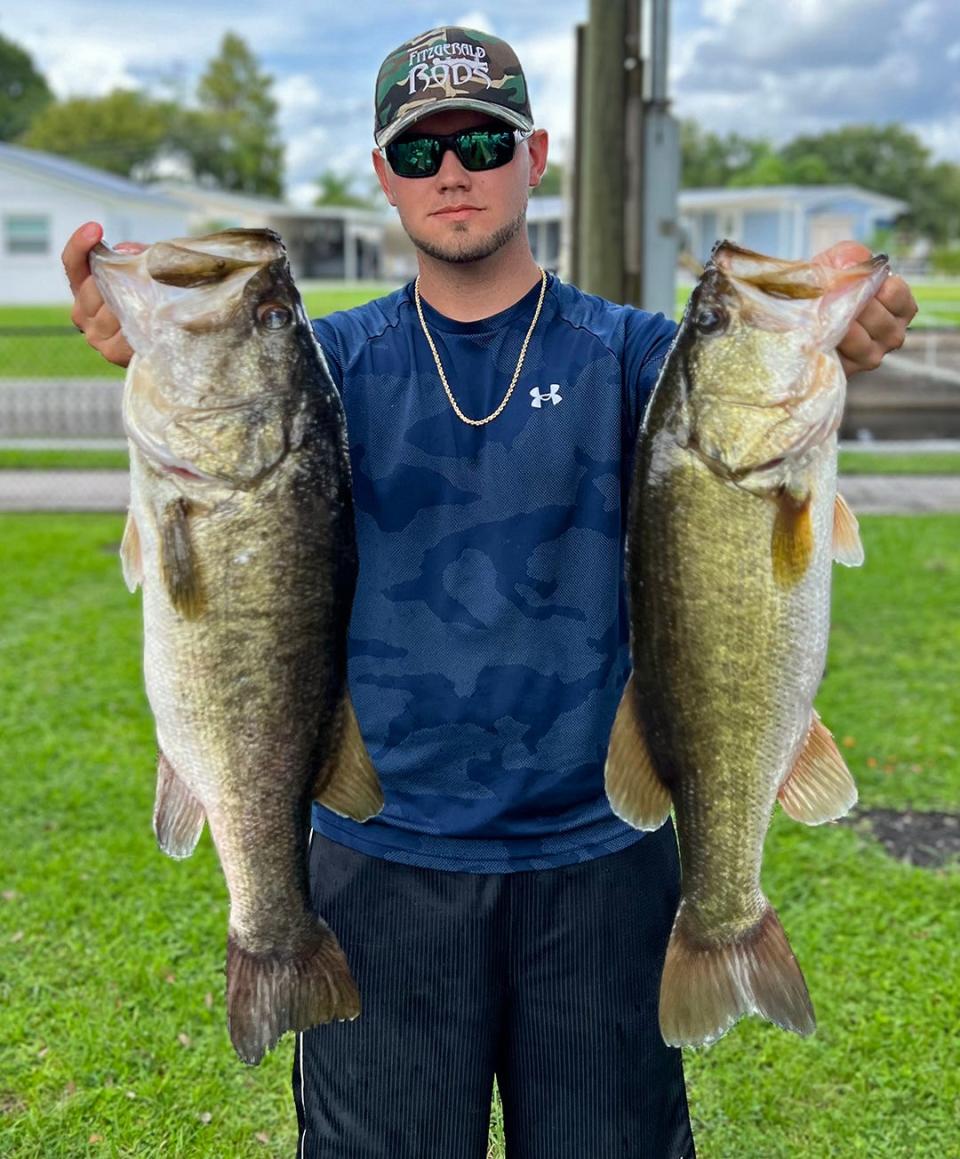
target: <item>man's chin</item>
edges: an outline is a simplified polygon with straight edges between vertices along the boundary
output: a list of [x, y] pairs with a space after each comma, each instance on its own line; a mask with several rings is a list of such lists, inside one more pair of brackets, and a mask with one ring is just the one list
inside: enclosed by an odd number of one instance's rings
[[406, 231], [415, 247], [424, 254], [437, 260], [455, 264], [466, 264], [482, 261], [494, 255], [518, 235], [525, 222], [525, 214], [521, 214], [518, 218], [491, 234], [477, 236], [467, 223], [455, 223], [453, 233], [460, 236], [451, 236], [442, 240], [429, 240], [416, 235], [408, 229]]

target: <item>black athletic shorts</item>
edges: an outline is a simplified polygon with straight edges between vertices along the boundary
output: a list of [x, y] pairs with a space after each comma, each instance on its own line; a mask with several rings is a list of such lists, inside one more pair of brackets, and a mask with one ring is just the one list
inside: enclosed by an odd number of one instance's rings
[[361, 992], [362, 1014], [353, 1022], [319, 1026], [297, 1036], [293, 1081], [300, 1131], [297, 1159], [485, 1159], [494, 1075], [501, 1094], [508, 1159], [694, 1159], [679, 1049], [665, 1047], [658, 1026], [658, 991], [665, 950], [678, 898], [678, 857], [671, 823], [623, 851], [563, 868], [487, 875], [410, 867], [359, 853], [314, 834], [310, 853], [313, 904], [339, 937]]

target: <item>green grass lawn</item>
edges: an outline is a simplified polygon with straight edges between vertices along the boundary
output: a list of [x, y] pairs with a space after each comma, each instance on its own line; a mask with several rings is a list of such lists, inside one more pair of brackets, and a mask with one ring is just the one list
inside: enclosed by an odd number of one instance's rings
[[[122, 371], [112, 367], [86, 345], [84, 338], [73, 330], [69, 315], [70, 305], [0, 306], [0, 377], [110, 377], [122, 375]], [[960, 281], [954, 282], [910, 283], [921, 309], [916, 325], [947, 327], [960, 327]], [[393, 285], [371, 283], [317, 288], [308, 283], [303, 295], [308, 315], [317, 317], [364, 303], [393, 289]], [[3, 333], [4, 328], [39, 327], [64, 327], [64, 333], [32, 337]], [[689, 287], [677, 287], [676, 316], [680, 316], [689, 294]]]
[[[853, 450], [841, 452], [839, 460], [841, 474], [895, 474], [899, 475], [960, 474], [960, 452], [884, 453]], [[0, 470], [23, 469], [47, 470], [62, 469], [127, 469], [128, 457], [125, 450], [74, 450], [0, 449]]]
[[[84, 1155], [215, 1159], [294, 1155], [296, 1132], [289, 1083], [291, 1036], [255, 1070], [238, 1063], [227, 1038], [222, 990], [227, 894], [206, 833], [193, 859], [177, 864], [158, 852], [151, 833], [154, 739], [141, 685], [139, 601], [122, 586], [116, 554], [123, 519], [114, 516], [0, 515], [0, 760], [4, 785], [0, 827], [0, 1150], [5, 1159], [69, 1159]], [[701, 1159], [894, 1159], [957, 1155], [960, 1077], [956, 1062], [957, 1009], [960, 1002], [960, 873], [956, 868], [923, 870], [896, 863], [859, 830], [835, 825], [809, 829], [778, 816], [768, 840], [764, 879], [805, 971], [820, 1023], [817, 1034], [807, 1041], [751, 1020], [709, 1049], [686, 1054], [690, 1098]], [[831, 655], [818, 707], [842, 745], [866, 806], [955, 809], [960, 788], [960, 516], [863, 517], [867, 565], [857, 570], [837, 569]], [[494, 1127], [490, 1156], [503, 1159], [502, 1134]]]
[[952, 475], [960, 473], [960, 453], [935, 451], [913, 452], [880, 452], [856, 449], [840, 451], [838, 464], [841, 475], [936, 475], [947, 474]]
[[[931, 282], [917, 281], [910, 278], [910, 286], [919, 307], [919, 312], [912, 325], [923, 328], [951, 328], [960, 327], [960, 280]], [[689, 296], [691, 286], [679, 286], [677, 289], [675, 317], [679, 318]]]
[[[69, 305], [57, 306], [0, 306], [0, 377], [123, 377], [122, 369], [113, 367], [87, 345], [83, 336], [71, 326]], [[394, 287], [361, 284], [356, 286], [310, 289], [304, 293], [305, 307], [312, 318], [364, 303]], [[4, 328], [26, 329], [31, 327], [61, 327], [63, 332], [27, 336], [23, 334], [4, 333]]]

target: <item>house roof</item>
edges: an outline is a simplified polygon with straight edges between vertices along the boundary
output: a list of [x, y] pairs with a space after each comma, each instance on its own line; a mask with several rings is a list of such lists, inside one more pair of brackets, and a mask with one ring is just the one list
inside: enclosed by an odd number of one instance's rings
[[94, 192], [100, 195], [139, 201], [159, 208], [176, 209], [180, 206], [160, 192], [145, 187], [133, 181], [83, 164], [67, 158], [23, 147], [0, 142], [0, 166], [22, 171], [34, 178], [43, 179], [61, 185], [65, 184], [86, 192]]
[[680, 212], [717, 208], [731, 208], [747, 205], [793, 202], [806, 209], [826, 201], [835, 201], [839, 199], [852, 199], [867, 203], [880, 214], [892, 216], [905, 212], [908, 207], [907, 202], [863, 189], [854, 185], [778, 185], [780, 186], [714, 187], [680, 190], [678, 205]]
[[383, 224], [387, 215], [379, 210], [345, 206], [324, 206], [300, 207], [278, 200], [237, 193], [185, 183], [166, 181], [154, 187], [182, 205], [193, 209], [200, 208], [215, 213], [219, 211], [256, 214], [277, 220], [292, 219], [339, 219], [366, 224]]

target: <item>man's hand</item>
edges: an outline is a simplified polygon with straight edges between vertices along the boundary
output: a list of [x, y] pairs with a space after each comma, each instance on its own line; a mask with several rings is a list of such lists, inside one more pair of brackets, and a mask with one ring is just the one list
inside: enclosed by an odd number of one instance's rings
[[[134, 352], [121, 332], [119, 321], [103, 300], [89, 267], [89, 252], [103, 237], [102, 227], [97, 222], [88, 222], [77, 229], [68, 241], [61, 255], [63, 264], [74, 300], [71, 319], [78, 329], [83, 332], [88, 343], [109, 361], [119, 366], [127, 366]], [[138, 243], [121, 243], [113, 248], [123, 252], [140, 252], [146, 247]]]
[[[878, 292], [864, 307], [837, 347], [847, 377], [859, 371], [875, 369], [888, 352], [899, 349], [903, 345], [908, 326], [919, 309], [906, 282], [898, 276], [889, 276]], [[854, 242], [840, 242], [817, 256], [812, 260], [840, 268], [859, 263], [870, 258], [872, 252], [864, 246]]]

